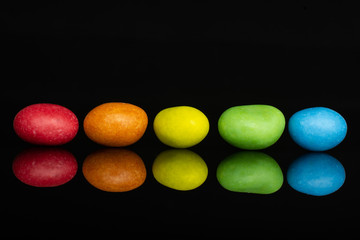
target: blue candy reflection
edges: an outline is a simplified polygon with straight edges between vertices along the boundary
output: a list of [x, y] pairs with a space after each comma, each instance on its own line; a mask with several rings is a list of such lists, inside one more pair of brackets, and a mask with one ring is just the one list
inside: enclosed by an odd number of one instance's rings
[[294, 189], [300, 192], [311, 195], [318, 196], [322, 196], [327, 195], [333, 193], [339, 189], [343, 184], [345, 180], [345, 170], [342, 164], [335, 158], [325, 153], [308, 153], [296, 159], [289, 167], [287, 173], [287, 180], [290, 186]]

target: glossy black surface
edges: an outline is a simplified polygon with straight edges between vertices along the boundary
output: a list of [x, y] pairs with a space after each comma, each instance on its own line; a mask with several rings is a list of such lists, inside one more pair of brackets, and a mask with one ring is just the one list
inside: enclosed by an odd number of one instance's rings
[[[1, 168], [3, 232], [19, 236], [47, 236], [51, 234], [66, 238], [70, 232], [80, 236], [152, 233], [172, 237], [193, 235], [206, 236], [241, 236], [248, 234], [273, 237], [295, 235], [307, 236], [311, 233], [330, 235], [355, 232], [359, 206], [358, 188], [359, 100], [357, 82], [360, 64], [359, 39], [356, 27], [358, 20], [352, 13], [352, 6], [325, 2], [321, 4], [288, 1], [282, 4], [262, 3], [236, 7], [213, 3], [172, 4], [122, 3], [115, 6], [76, 6], [54, 5], [10, 6], [1, 12], [5, 34], [5, 52], [1, 57], [6, 62], [3, 66], [3, 84], [1, 90], [1, 117], [2, 155]], [[230, 106], [259, 103], [272, 105], [280, 109], [288, 120], [293, 113], [306, 107], [325, 106], [338, 111], [348, 122], [348, 135], [339, 146], [326, 152], [343, 163], [346, 173], [345, 184], [336, 193], [323, 197], [310, 196], [294, 191], [285, 181], [281, 189], [274, 194], [262, 195], [229, 192], [221, 187], [216, 178], [216, 166], [230, 154], [240, 151], [223, 141], [217, 131], [217, 119]], [[86, 156], [102, 147], [92, 142], [85, 136], [82, 127], [73, 141], [61, 147], [75, 155], [79, 166], [78, 174], [65, 185], [52, 188], [37, 188], [28, 186], [16, 179], [11, 169], [12, 162], [17, 154], [33, 146], [18, 139], [12, 128], [12, 121], [16, 113], [27, 105], [40, 102], [56, 103], [69, 108], [76, 114], [81, 125], [86, 113], [99, 104], [112, 101], [130, 102], [141, 107], [148, 113], [149, 125], [143, 139], [128, 148], [142, 157], [147, 170], [147, 179], [140, 188], [124, 193], [107, 193], [92, 187], [83, 177], [81, 167]], [[169, 148], [158, 141], [152, 129], [153, 118], [161, 109], [178, 105], [190, 105], [203, 111], [210, 120], [210, 131], [204, 141], [190, 149], [201, 156], [208, 166], [209, 174], [204, 184], [197, 189], [185, 192], [169, 189], [156, 182], [151, 171], [152, 162], [159, 153]], [[287, 168], [292, 161], [306, 152], [294, 143], [286, 130], [276, 144], [262, 151], [275, 159], [281, 167], [285, 180]], [[228, 20], [212, 19], [216, 14], [227, 16]], [[190, 15], [175, 13], [178, 8]]]

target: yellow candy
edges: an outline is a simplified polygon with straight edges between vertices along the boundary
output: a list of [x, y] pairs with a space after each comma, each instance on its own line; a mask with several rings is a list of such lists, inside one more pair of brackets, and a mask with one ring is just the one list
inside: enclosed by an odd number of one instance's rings
[[156, 180], [161, 184], [170, 188], [183, 191], [195, 189], [204, 183], [207, 177], [208, 173], [208, 169], [206, 164], [202, 158], [197, 154], [189, 150], [183, 149], [172, 149], [164, 151], [157, 156], [153, 164], [152, 168], [153, 174]]
[[167, 108], [158, 113], [155, 118], [153, 125], [155, 133], [159, 140], [163, 143], [169, 146], [177, 148], [185, 148], [193, 146], [199, 143], [205, 138], [209, 131], [209, 122], [206, 116], [199, 110], [195, 108], [187, 106], [179, 106], [175, 107]]

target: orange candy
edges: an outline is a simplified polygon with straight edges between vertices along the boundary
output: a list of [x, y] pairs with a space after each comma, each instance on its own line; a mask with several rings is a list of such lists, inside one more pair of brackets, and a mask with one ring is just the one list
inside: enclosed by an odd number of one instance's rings
[[87, 156], [82, 167], [83, 175], [88, 182], [95, 187], [101, 190], [109, 192], [124, 192], [132, 190], [142, 185], [146, 178], [146, 169], [141, 157], [132, 151], [124, 149], [104, 149], [95, 152]]
[[113, 102], [105, 103], [96, 107], [89, 112], [85, 118], [83, 124], [86, 135], [95, 142], [106, 146], [117, 147], [128, 146], [138, 141], [144, 135], [148, 122], [148, 118], [146, 112], [139, 107], [129, 103]]

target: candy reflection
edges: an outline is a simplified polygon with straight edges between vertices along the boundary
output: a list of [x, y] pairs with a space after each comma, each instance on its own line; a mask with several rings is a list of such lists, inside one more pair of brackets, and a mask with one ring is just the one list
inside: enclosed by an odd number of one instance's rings
[[72, 179], [76, 174], [78, 167], [75, 157], [69, 151], [59, 148], [32, 148], [23, 151], [15, 157], [12, 166], [13, 173], [20, 181], [28, 185], [38, 187], [53, 187], [63, 185]]
[[111, 148], [109, 149], [103, 149], [90, 154], [86, 158], [82, 167], [83, 174], [86, 180], [94, 187], [107, 192], [126, 192], [140, 187], [144, 182], [146, 178], [146, 169], [143, 161], [139, 155], [132, 151], [125, 149], [119, 149]]
[[310, 153], [301, 156], [291, 163], [288, 169], [287, 174], [287, 180], [290, 186], [297, 191], [307, 194], [317, 196], [322, 196], [330, 194], [338, 190], [343, 184], [345, 180], [345, 170], [342, 164], [336, 159], [328, 154], [322, 153]]
[[206, 164], [204, 160], [197, 154], [189, 150], [183, 149], [172, 149], [161, 152], [156, 158], [153, 164], [152, 169], [153, 174], [156, 180], [161, 184], [172, 189], [185, 191], [194, 189], [198, 187], [204, 183], [207, 177], [208, 173], [208, 169]]
[[242, 151], [229, 156], [222, 161], [218, 166], [216, 175], [221, 186], [228, 190], [236, 192], [241, 192], [261, 194], [270, 194], [279, 190], [283, 183], [283, 174], [281, 169], [277, 162], [271, 157], [265, 153], [252, 151]]

